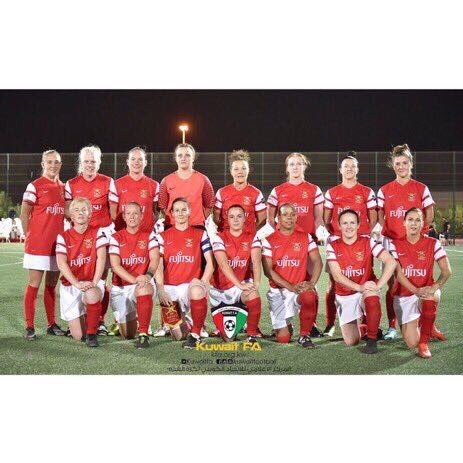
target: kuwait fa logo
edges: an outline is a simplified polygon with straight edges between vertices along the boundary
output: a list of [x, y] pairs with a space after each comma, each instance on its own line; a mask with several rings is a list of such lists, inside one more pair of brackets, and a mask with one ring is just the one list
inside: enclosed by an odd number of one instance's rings
[[355, 198], [355, 203], [360, 204], [362, 203], [362, 196], [360, 195], [355, 195], [354, 200]]
[[293, 244], [293, 250], [297, 252], [300, 252], [302, 248], [301, 243], [297, 242]]
[[137, 243], [138, 247], [141, 249], [145, 249], [147, 245], [146, 243], [147, 242], [143, 240], [139, 240]]
[[413, 202], [415, 199], [416, 194], [414, 193], [408, 193], [408, 201]]
[[357, 261], [363, 261], [364, 257], [364, 252], [362, 251], [357, 251], [359, 252], [355, 252], [355, 256]]
[[417, 251], [418, 256], [418, 260], [426, 260], [426, 256], [424, 251]]
[[213, 320], [224, 341], [230, 341], [234, 340], [245, 324], [247, 319], [248, 313], [244, 306], [226, 306], [222, 304], [212, 310], [212, 314]]
[[87, 249], [91, 249], [93, 244], [93, 239], [89, 238], [84, 240], [84, 244]]
[[101, 190], [99, 189], [94, 189], [94, 197], [97, 198], [101, 196]]
[[307, 191], [303, 191], [302, 193], [302, 197], [303, 199], [307, 199], [309, 196], [309, 195]]
[[146, 190], [140, 190], [140, 197], [143, 198], [147, 198], [148, 196], [148, 191]]
[[247, 206], [251, 204], [251, 198], [247, 196], [244, 196], [243, 199], [243, 204]]

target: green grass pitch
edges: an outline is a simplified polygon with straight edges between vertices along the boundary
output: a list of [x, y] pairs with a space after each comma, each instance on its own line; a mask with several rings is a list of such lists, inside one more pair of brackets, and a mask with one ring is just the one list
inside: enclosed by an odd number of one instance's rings
[[[36, 332], [39, 338], [34, 342], [28, 342], [23, 337], [22, 297], [26, 279], [26, 271], [22, 267], [22, 244], [0, 244], [0, 374], [218, 374], [463, 374], [463, 331], [462, 300], [463, 249], [458, 247], [447, 248], [453, 271], [453, 276], [446, 286], [438, 314], [437, 325], [448, 337], [447, 343], [432, 342], [430, 346], [433, 356], [432, 360], [423, 360], [407, 348], [402, 340], [379, 342], [380, 354], [369, 356], [361, 353], [358, 346], [348, 348], [343, 344], [338, 326], [334, 338], [315, 339], [318, 349], [304, 350], [295, 343], [295, 337], [290, 345], [280, 345], [268, 339], [261, 342], [262, 351], [243, 351], [243, 342], [238, 343], [238, 351], [217, 351], [207, 352], [185, 351], [179, 342], [174, 342], [169, 338], [151, 338], [150, 348], [142, 351], [135, 349], [133, 341], [125, 341], [118, 337], [100, 337], [101, 348], [91, 350], [83, 344], [64, 337], [47, 336], [41, 288], [39, 295], [36, 316]], [[324, 304], [324, 294], [327, 278], [324, 272], [318, 286], [320, 297], [320, 307], [317, 323], [322, 329], [325, 325]], [[262, 289], [263, 310], [261, 328], [266, 333], [270, 333], [271, 329], [265, 293], [267, 284]], [[383, 303], [382, 327], [386, 329], [387, 319]], [[154, 310], [154, 328], [157, 328], [158, 311]], [[208, 339], [207, 345], [220, 343], [217, 339]], [[208, 327], [212, 327], [212, 320], [208, 317]], [[113, 318], [109, 312], [108, 322]], [[246, 337], [241, 335], [240, 342]]]

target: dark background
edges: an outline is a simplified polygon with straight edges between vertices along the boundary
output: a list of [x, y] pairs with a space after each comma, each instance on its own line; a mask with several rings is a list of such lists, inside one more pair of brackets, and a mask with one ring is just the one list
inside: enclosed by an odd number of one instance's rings
[[251, 151], [343, 151], [351, 149], [362, 151], [389, 150], [390, 146], [407, 142], [413, 150], [463, 150], [463, 91], [365, 90], [260, 90], [214, 90], [208, 91], [186, 90], [114, 90], [104, 91], [70, 90], [25, 91], [3, 90], [0, 94], [0, 152], [39, 152], [52, 147], [62, 152], [75, 152], [88, 143], [97, 143], [104, 152], [125, 151], [135, 145], [144, 145], [149, 151], [162, 152], [171, 151], [180, 138], [178, 124], [184, 121], [192, 125], [187, 139], [201, 152], [228, 151], [238, 148], [245, 148]]

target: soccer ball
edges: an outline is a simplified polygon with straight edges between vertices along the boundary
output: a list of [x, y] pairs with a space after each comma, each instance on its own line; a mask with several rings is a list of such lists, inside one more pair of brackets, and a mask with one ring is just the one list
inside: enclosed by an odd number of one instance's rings
[[235, 328], [235, 322], [232, 320], [227, 320], [224, 325], [225, 329], [228, 331], [233, 331]]

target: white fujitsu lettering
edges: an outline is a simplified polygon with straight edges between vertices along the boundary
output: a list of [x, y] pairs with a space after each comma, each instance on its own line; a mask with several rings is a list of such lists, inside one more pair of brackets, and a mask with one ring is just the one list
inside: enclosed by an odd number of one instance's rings
[[100, 204], [93, 204], [92, 207], [94, 211], [100, 211], [102, 209], [102, 205]]
[[241, 259], [237, 256], [235, 256], [232, 260], [228, 260], [230, 267], [234, 269], [237, 268], [245, 268], [247, 264], [247, 259]]
[[47, 206], [46, 211], [47, 214], [56, 215], [64, 215], [64, 207], [59, 205], [59, 203], [55, 203], [53, 206]]
[[81, 267], [86, 264], [90, 263], [91, 257], [92, 256], [84, 257], [83, 254], [79, 254], [79, 256], [75, 259], [71, 259], [70, 264], [74, 267]]
[[342, 272], [347, 278], [363, 276], [365, 273], [365, 269], [363, 268], [359, 269], [355, 269], [351, 266], [349, 266], [342, 270]]
[[282, 268], [291, 267], [296, 267], [300, 266], [301, 259], [291, 259], [287, 256], [285, 256], [281, 259], [277, 260], [277, 263], [278, 267]]
[[140, 257], [133, 253], [127, 258], [122, 258], [122, 263], [123, 265], [132, 266], [139, 264], [145, 264], [146, 262], [146, 257]]
[[177, 254], [169, 257], [169, 263], [194, 263], [194, 256], [183, 255], [182, 251], [179, 251]]
[[309, 206], [303, 206], [295, 204], [293, 204], [294, 207], [298, 215], [299, 214], [305, 214], [309, 213]]
[[404, 207], [402, 206], [399, 207], [399, 208], [390, 211], [390, 216], [400, 218], [405, 216], [406, 211]]
[[405, 269], [404, 273], [406, 277], [426, 277], [427, 275], [427, 270], [425, 269], [419, 269], [415, 268], [412, 264], [409, 264]]

